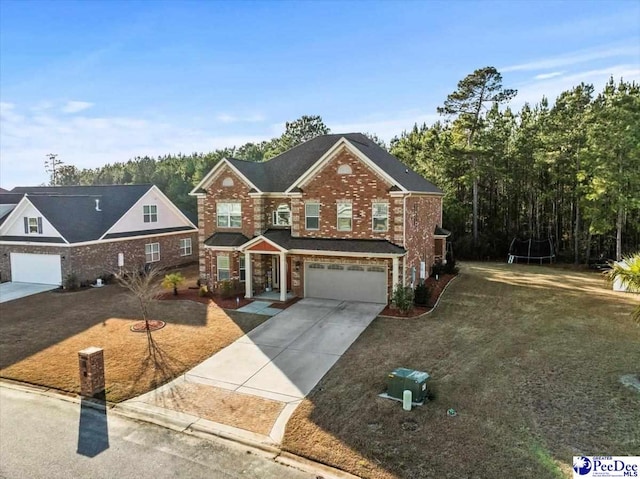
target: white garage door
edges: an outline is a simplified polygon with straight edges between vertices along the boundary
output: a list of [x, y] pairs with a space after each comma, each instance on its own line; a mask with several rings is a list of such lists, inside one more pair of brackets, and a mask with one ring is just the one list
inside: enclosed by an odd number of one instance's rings
[[356, 301], [380, 303], [387, 303], [387, 267], [375, 265], [349, 265], [318, 263], [313, 262], [305, 264], [305, 296], [309, 297]]
[[10, 257], [11, 265], [11, 276], [13, 282], [22, 282], [46, 284], [61, 285], [62, 279], [61, 264], [60, 255], [48, 254], [37, 254], [11, 253]]

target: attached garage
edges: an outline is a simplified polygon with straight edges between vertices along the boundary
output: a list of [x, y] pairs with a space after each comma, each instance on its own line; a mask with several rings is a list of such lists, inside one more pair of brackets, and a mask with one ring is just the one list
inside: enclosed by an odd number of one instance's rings
[[305, 264], [305, 297], [321, 298], [378, 303], [387, 303], [387, 267], [379, 265], [341, 264], [309, 262]]
[[11, 281], [16, 282], [61, 285], [62, 281], [61, 259], [60, 255], [48, 254], [10, 253], [11, 273]]

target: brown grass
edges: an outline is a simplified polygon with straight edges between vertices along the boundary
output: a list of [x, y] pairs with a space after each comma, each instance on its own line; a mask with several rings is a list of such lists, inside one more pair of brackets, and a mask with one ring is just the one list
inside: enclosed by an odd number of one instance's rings
[[173, 379], [229, 344], [264, 321], [267, 317], [234, 312], [227, 312], [213, 305], [208, 306], [190, 301], [156, 301], [152, 306], [152, 317], [166, 322], [166, 327], [152, 333], [153, 347], [150, 351], [147, 334], [130, 332], [130, 326], [141, 317], [135, 302], [125, 290], [114, 284], [104, 288], [66, 294], [46, 293], [3, 304], [0, 325], [0, 377], [41, 385], [72, 392], [79, 392], [78, 351], [93, 346], [104, 348], [107, 400], [118, 402], [139, 395]]
[[[304, 401], [288, 423], [284, 441], [285, 449], [368, 478], [412, 478], [487, 477], [549, 478], [570, 476], [572, 455], [637, 455], [640, 451], [640, 393], [620, 383], [621, 375], [640, 372], [640, 329], [628, 316], [639, 297], [611, 291], [599, 274], [533, 266], [477, 263], [465, 265], [459, 278], [445, 291], [438, 309], [424, 319], [376, 319]], [[399, 366], [429, 371], [436, 399], [410, 412], [403, 412], [399, 403], [376, 397], [385, 390], [386, 373]], [[457, 409], [456, 418], [445, 415], [448, 408]]]
[[147, 401], [152, 404], [190, 414], [220, 423], [240, 428], [264, 435], [268, 435], [285, 404], [280, 402], [205, 385], [193, 383], [184, 383], [175, 386], [161, 395], [156, 395]]

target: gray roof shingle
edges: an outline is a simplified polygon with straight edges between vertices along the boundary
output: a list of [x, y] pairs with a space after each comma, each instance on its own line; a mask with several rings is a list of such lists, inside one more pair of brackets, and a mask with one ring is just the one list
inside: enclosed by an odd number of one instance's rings
[[293, 249], [306, 250], [329, 251], [347, 252], [356, 253], [385, 254], [404, 255], [407, 250], [386, 240], [360, 239], [309, 238], [307, 237], [292, 237], [289, 229], [270, 229], [261, 235], [288, 250]]
[[[31, 202], [61, 234], [68, 242], [73, 243], [97, 240], [125, 214], [153, 185], [103, 185], [81, 186], [19, 187], [13, 188], [12, 193], [26, 194]], [[101, 211], [96, 211], [96, 199], [98, 198]]]
[[399, 184], [410, 191], [442, 194], [441, 190], [417, 173], [412, 170], [395, 157], [364, 135], [359, 133], [349, 133], [345, 134], [332, 134], [319, 136], [297, 146], [267, 161], [260, 163], [235, 159], [229, 159], [230, 163], [263, 192], [284, 192], [299, 178], [337, 142], [344, 137], [375, 164], [389, 175]]

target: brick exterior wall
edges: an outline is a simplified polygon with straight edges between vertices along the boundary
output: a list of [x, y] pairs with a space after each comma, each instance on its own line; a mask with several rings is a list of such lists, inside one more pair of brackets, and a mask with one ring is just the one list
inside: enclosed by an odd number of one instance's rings
[[[0, 245], [0, 274], [3, 282], [11, 280], [10, 261], [10, 253], [57, 254], [65, 257], [61, 262], [63, 280], [72, 273], [76, 274], [79, 280], [94, 282], [97, 277], [114, 272], [118, 270], [118, 253], [124, 253], [124, 269], [141, 268], [145, 263], [145, 244], [158, 242], [160, 246], [160, 260], [152, 264], [162, 268], [172, 267], [196, 261], [198, 257], [198, 233], [192, 232], [161, 236], [149, 236], [137, 239], [117, 241], [106, 241], [98, 244], [70, 247], [64, 247], [29, 245]], [[180, 242], [181, 238], [192, 238], [192, 254], [188, 256], [180, 256]]]
[[[442, 198], [435, 195], [408, 195], [404, 212], [405, 202], [404, 196], [388, 192], [392, 186], [347, 149], [343, 147], [316, 175], [301, 186], [302, 192], [287, 198], [249, 196], [250, 187], [227, 166], [223, 167], [208, 187], [206, 196], [198, 198], [198, 207], [201, 244], [216, 231], [241, 232], [250, 239], [272, 226], [272, 213], [282, 202], [290, 205], [292, 222], [291, 231], [293, 236], [302, 237], [360, 239], [384, 239], [407, 249], [406, 271], [403, 270], [403, 262], [400, 258], [399, 279], [405, 278], [407, 285], [411, 278], [411, 268], [416, 267], [416, 279], [419, 275], [421, 261], [425, 261], [427, 275], [434, 260], [434, 229], [440, 225]], [[323, 261], [339, 263], [382, 263], [387, 264], [389, 292], [392, 293], [392, 260], [388, 259], [292, 255], [292, 291], [298, 296], [303, 296], [304, 274], [304, 261]], [[231, 257], [231, 277], [238, 277], [238, 253], [202, 248], [200, 254], [200, 277], [213, 286], [217, 280], [216, 255], [220, 253]], [[242, 228], [216, 228], [216, 202], [237, 202], [242, 204]], [[254, 290], [260, 291], [265, 287], [266, 271], [270, 268], [271, 256], [252, 254]], [[384, 202], [388, 204], [388, 227], [386, 231], [373, 231], [372, 202]], [[352, 204], [352, 231], [337, 231], [337, 203], [342, 201]], [[306, 230], [305, 225], [305, 202], [316, 202], [320, 204], [320, 224], [318, 230]], [[338, 174], [338, 168], [342, 165], [348, 165], [351, 169], [351, 174]], [[225, 177], [233, 179], [233, 186], [222, 186]], [[299, 272], [295, 270], [296, 261], [300, 262]], [[406, 231], [404, 229], [405, 215], [407, 220]]]
[[426, 275], [430, 275], [430, 270], [435, 260], [435, 246], [434, 233], [436, 226], [440, 224], [442, 197], [438, 196], [430, 196], [420, 195], [418, 196], [411, 196], [406, 199], [406, 220], [407, 222], [405, 234], [406, 238], [407, 259], [406, 257], [407, 274], [406, 281], [409, 282], [411, 278], [411, 268], [416, 267], [416, 279], [419, 279], [420, 273], [420, 261], [426, 262]]
[[[392, 185], [386, 182], [346, 149], [342, 149], [335, 157], [329, 160], [318, 174], [302, 187], [303, 192], [300, 198], [292, 198], [293, 218], [292, 235], [306, 237], [372, 239], [385, 239], [397, 243], [394, 233], [394, 225], [402, 212], [392, 208], [393, 201], [388, 192]], [[377, 201], [387, 203], [389, 207], [388, 230], [380, 232], [372, 231], [372, 203]], [[352, 231], [337, 231], [337, 203], [342, 201], [352, 203]], [[320, 221], [319, 230], [306, 230], [305, 225], [305, 205], [308, 201], [320, 203]], [[348, 165], [353, 173], [342, 175], [336, 172], [341, 165]]]

